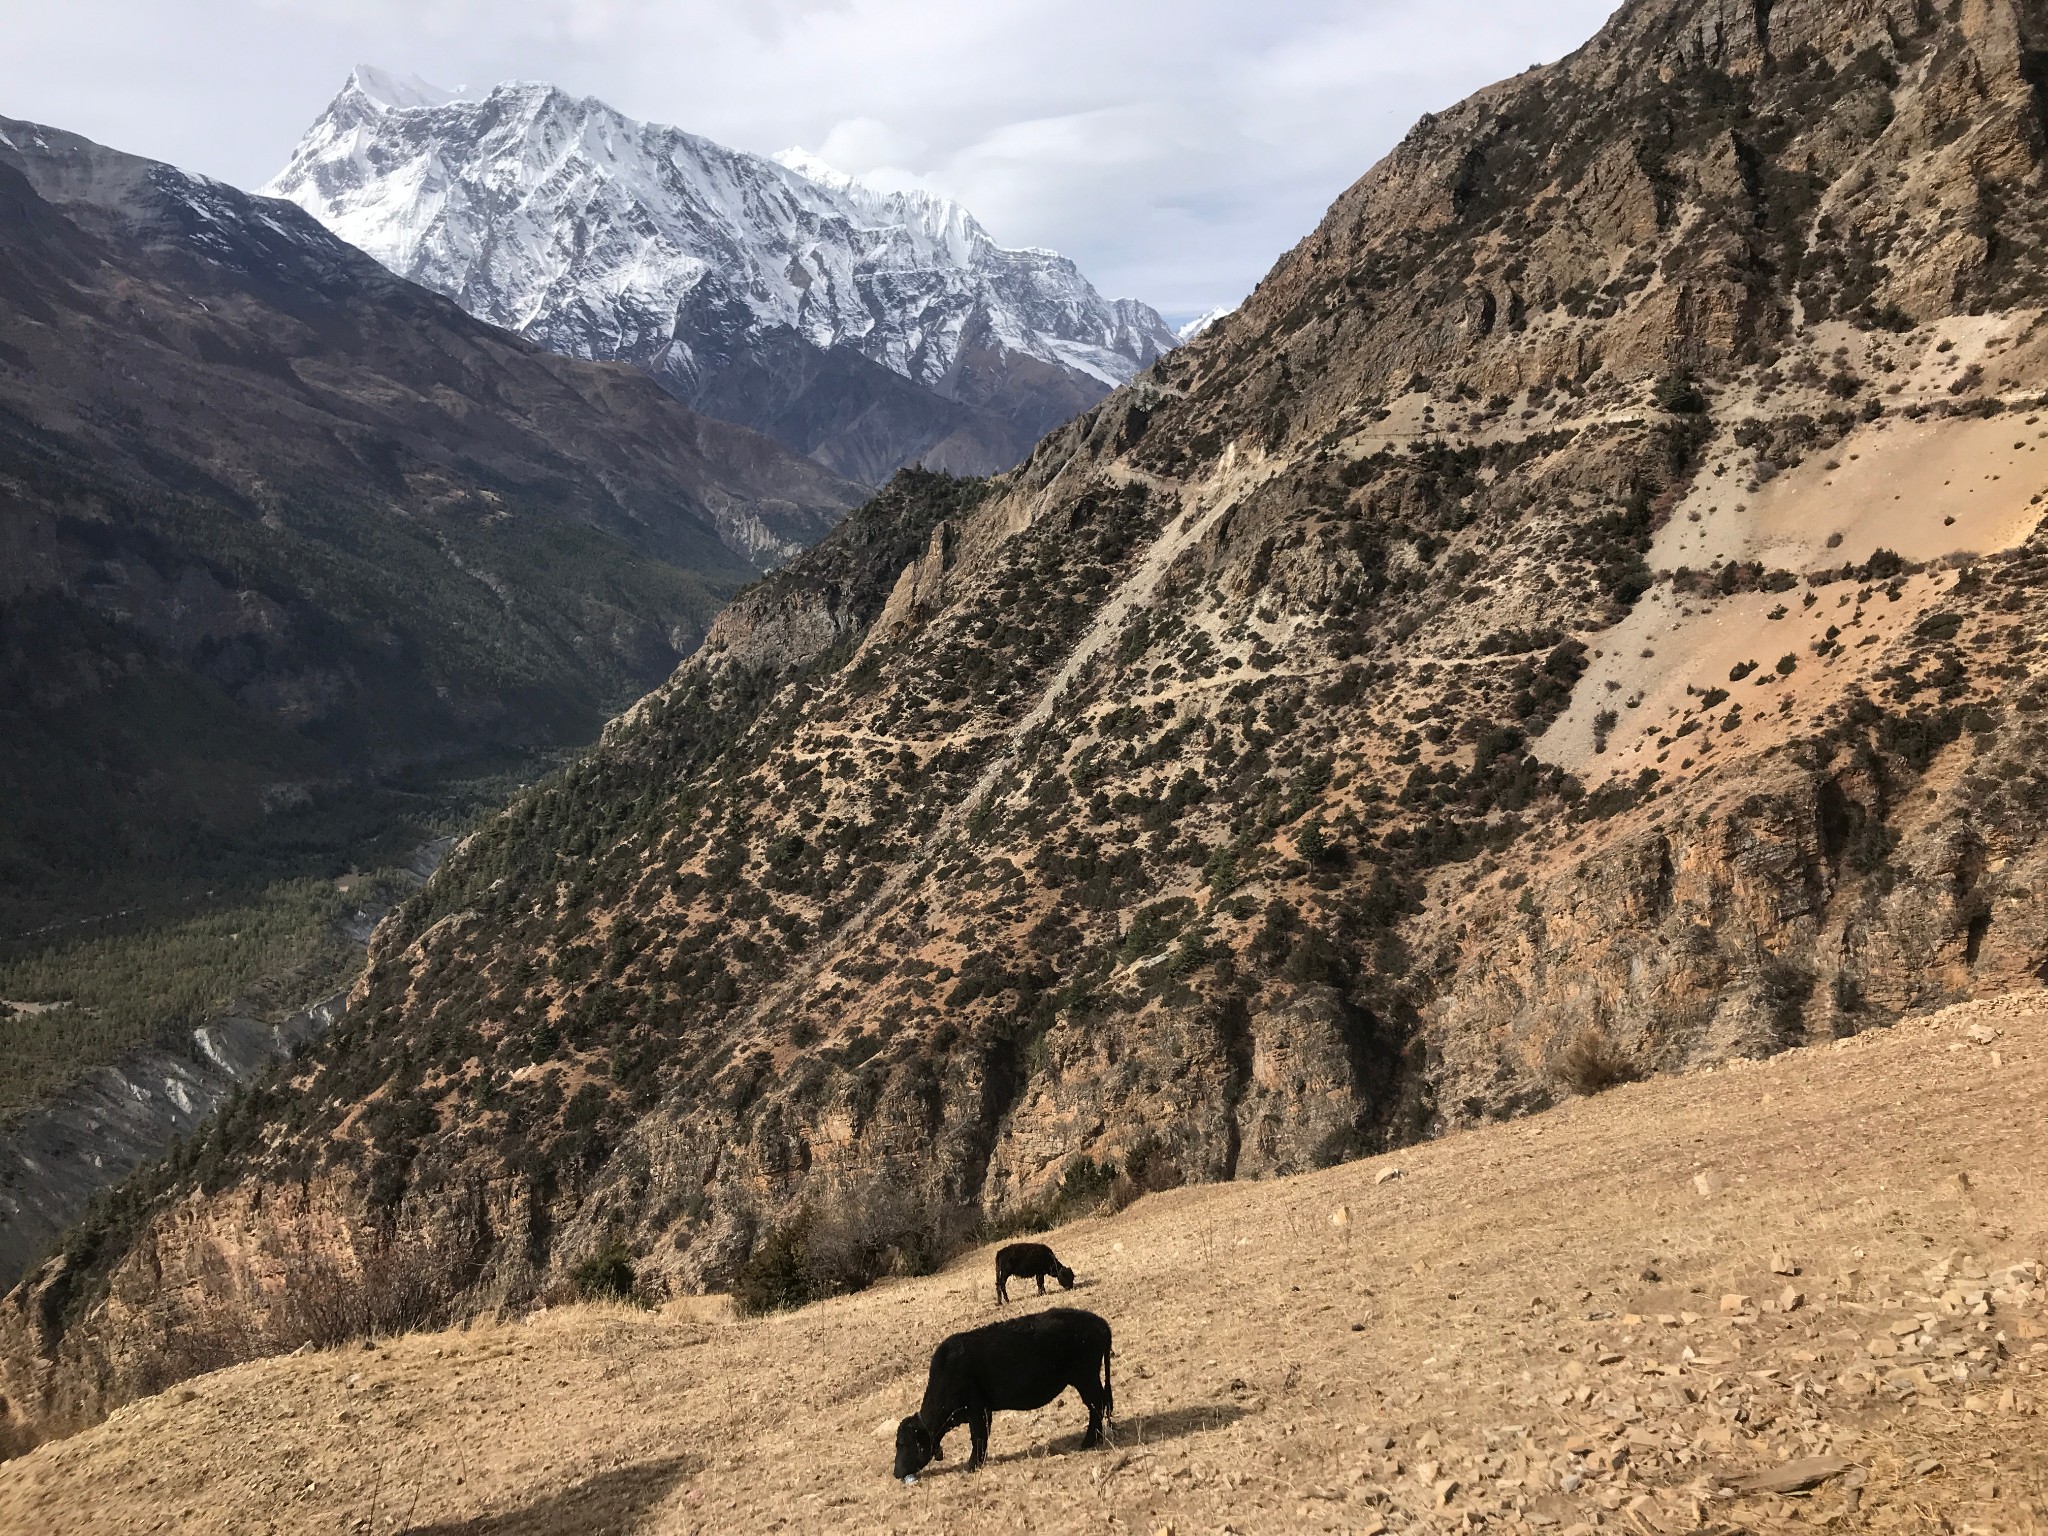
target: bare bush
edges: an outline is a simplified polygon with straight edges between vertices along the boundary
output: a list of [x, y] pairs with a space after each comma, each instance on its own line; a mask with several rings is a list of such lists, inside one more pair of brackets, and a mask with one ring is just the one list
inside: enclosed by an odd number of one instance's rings
[[1148, 1194], [1179, 1187], [1187, 1181], [1179, 1164], [1158, 1141], [1149, 1138], [1136, 1145], [1127, 1156], [1122, 1170], [1115, 1175], [1108, 1203], [1111, 1211], [1121, 1211]]
[[1552, 1076], [1571, 1092], [1584, 1096], [1596, 1095], [1621, 1084], [1638, 1080], [1643, 1076], [1640, 1063], [1614, 1040], [1605, 1028], [1595, 1025], [1580, 1029], [1557, 1054], [1552, 1065]]
[[26, 1454], [40, 1442], [41, 1436], [16, 1413], [4, 1397], [0, 1397], [0, 1463]]
[[442, 1327], [450, 1320], [458, 1287], [458, 1262], [441, 1245], [409, 1241], [384, 1243], [363, 1253], [345, 1255], [328, 1250], [303, 1249], [288, 1268], [282, 1289], [265, 1309], [261, 1325], [267, 1348], [257, 1352], [282, 1352], [305, 1344], [324, 1349], [358, 1339]]
[[262, 1318], [235, 1304], [208, 1300], [194, 1305], [163, 1306], [156, 1309], [160, 1320], [156, 1348], [141, 1355], [129, 1377], [128, 1388], [119, 1400], [155, 1395], [178, 1382], [273, 1352]]
[[862, 1290], [886, 1275], [928, 1274], [978, 1238], [978, 1226], [970, 1212], [946, 1200], [882, 1181], [839, 1191], [815, 1203], [769, 1233], [734, 1277], [732, 1291], [738, 1310], [749, 1315], [798, 1307], [822, 1298]]

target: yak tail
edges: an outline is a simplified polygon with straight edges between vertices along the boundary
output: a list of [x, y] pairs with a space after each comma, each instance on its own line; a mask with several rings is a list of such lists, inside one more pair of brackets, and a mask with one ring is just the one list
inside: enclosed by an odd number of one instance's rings
[[1105, 1350], [1102, 1363], [1102, 1381], [1104, 1393], [1105, 1413], [1106, 1417], [1114, 1417], [1114, 1397], [1111, 1379], [1111, 1351]]

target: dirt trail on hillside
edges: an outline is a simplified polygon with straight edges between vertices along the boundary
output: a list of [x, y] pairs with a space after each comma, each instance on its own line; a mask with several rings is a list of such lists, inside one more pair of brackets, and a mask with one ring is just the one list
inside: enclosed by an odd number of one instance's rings
[[[517, 1322], [255, 1363], [201, 1378], [0, 1468], [0, 1531], [543, 1533], [769, 1531], [1355, 1531], [2042, 1530], [2048, 1522], [2048, 1197], [2041, 1128], [2048, 1095], [2048, 993], [1976, 1004], [1778, 1059], [1627, 1087], [1544, 1115], [1287, 1181], [1181, 1190], [1052, 1235], [1083, 1283], [1066, 1301], [1101, 1311], [1116, 1326], [1117, 1445], [1100, 1453], [1075, 1450], [1086, 1415], [1069, 1399], [1040, 1414], [998, 1416], [989, 1468], [964, 1476], [965, 1433], [916, 1488], [890, 1481], [888, 1427], [917, 1401], [929, 1348], [947, 1331], [995, 1317], [986, 1252], [950, 1271], [765, 1321], [734, 1323], [716, 1301], [555, 1311]], [[1790, 1496], [1722, 1488], [1770, 1473], [1819, 1486]]]

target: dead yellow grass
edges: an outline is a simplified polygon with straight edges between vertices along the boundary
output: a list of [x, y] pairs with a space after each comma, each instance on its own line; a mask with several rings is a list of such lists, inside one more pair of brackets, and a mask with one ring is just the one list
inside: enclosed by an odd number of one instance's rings
[[[998, 1416], [989, 1468], [960, 1475], [966, 1439], [914, 1489], [890, 1481], [885, 1427], [916, 1402], [929, 1349], [944, 1333], [996, 1316], [986, 1253], [947, 1273], [759, 1322], [735, 1323], [717, 1301], [679, 1302], [656, 1314], [598, 1307], [237, 1367], [122, 1411], [98, 1428], [0, 1467], [0, 1530], [65, 1532], [1158, 1531], [1692, 1531], [1705, 1528], [2031, 1531], [2048, 1524], [2048, 1344], [2042, 1272], [2008, 1268], [2048, 1258], [2041, 1105], [2048, 1100], [2048, 1000], [2037, 994], [1950, 1012], [1774, 1062], [1628, 1086], [1549, 1114], [1288, 1181], [1182, 1190], [1052, 1236], [1084, 1282], [1066, 1301], [1099, 1310], [1116, 1326], [1117, 1445], [1099, 1454], [1074, 1450], [1086, 1414], [1070, 1399], [1040, 1414]], [[1811, 1456], [1848, 1463], [1811, 1495], [1722, 1495], [1721, 1481]]]

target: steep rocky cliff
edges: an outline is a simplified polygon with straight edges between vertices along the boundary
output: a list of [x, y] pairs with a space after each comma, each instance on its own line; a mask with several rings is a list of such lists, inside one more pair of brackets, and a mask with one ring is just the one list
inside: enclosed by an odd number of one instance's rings
[[41, 1422], [76, 1418], [220, 1350], [289, 1346], [294, 1267], [311, 1250], [371, 1288], [402, 1254], [444, 1310], [525, 1301], [613, 1238], [630, 1245], [647, 1287], [724, 1284], [749, 1257], [836, 1223], [910, 1263], [966, 1220], [1044, 1211], [1115, 1178], [1126, 1191], [1302, 1169], [1658, 1071], [1854, 1032], [1955, 997], [2033, 985], [2048, 958], [2037, 640], [2048, 348], [2041, 326], [2044, 5], [1642, 0], [1581, 51], [1423, 123], [1230, 315], [977, 493], [936, 480], [905, 485], [726, 616], [704, 653], [611, 729], [601, 750], [474, 838], [381, 933], [347, 1015], [303, 1065], [82, 1231], [0, 1316], [8, 1398]]

